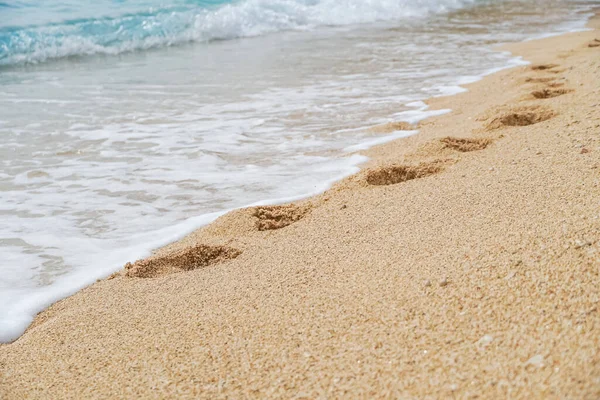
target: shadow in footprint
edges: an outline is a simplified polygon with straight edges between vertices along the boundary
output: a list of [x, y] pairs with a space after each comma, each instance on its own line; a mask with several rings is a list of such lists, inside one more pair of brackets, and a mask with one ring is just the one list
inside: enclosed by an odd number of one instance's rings
[[396, 184], [411, 180], [421, 178], [441, 172], [443, 169], [444, 162], [439, 160], [432, 162], [426, 162], [415, 165], [392, 165], [378, 168], [368, 171], [366, 178], [367, 184], [379, 186]]
[[257, 218], [256, 224], [257, 230], [262, 231], [280, 229], [292, 224], [302, 219], [309, 212], [310, 208], [309, 206], [302, 207], [294, 205], [285, 205], [281, 206], [266, 206], [256, 207], [252, 215]]
[[131, 263], [125, 264], [126, 276], [128, 277], [151, 278], [178, 272], [188, 271], [216, 264], [226, 260], [235, 258], [241, 254], [240, 250], [222, 246], [197, 245], [160, 256], [154, 256]]
[[485, 149], [488, 145], [492, 143], [492, 140], [487, 138], [470, 139], [462, 138], [450, 137], [446, 137], [439, 140], [443, 144], [444, 148], [448, 148], [456, 151], [463, 152], [468, 152], [481, 150]]

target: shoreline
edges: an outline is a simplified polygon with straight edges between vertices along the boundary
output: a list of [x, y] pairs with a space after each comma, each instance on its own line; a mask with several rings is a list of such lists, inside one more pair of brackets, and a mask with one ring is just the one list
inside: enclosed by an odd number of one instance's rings
[[[67, 352], [72, 366], [89, 377], [94, 363], [78, 357], [68, 343], [88, 346], [96, 363], [103, 359], [100, 349], [107, 347], [111, 364], [136, 356], [150, 363], [154, 360], [102, 333], [137, 340], [135, 328], [146, 334], [146, 339], [186, 362], [166, 363], [168, 371], [189, 365], [192, 354], [228, 370], [238, 383], [226, 388], [209, 370], [197, 377], [199, 385], [183, 386], [207, 395], [249, 395], [250, 381], [257, 378], [257, 394], [280, 388], [267, 369], [253, 377], [236, 355], [227, 355], [227, 335], [221, 328], [234, 321], [230, 340], [244, 348], [248, 358], [266, 368], [274, 363], [281, 372], [287, 364], [308, 382], [296, 385], [314, 393], [319, 383], [303, 366], [308, 362], [332, 380], [342, 371], [316, 338], [333, 348], [342, 345], [336, 335], [326, 336], [324, 326], [334, 329], [344, 326], [352, 333], [353, 317], [358, 318], [358, 334], [348, 340], [354, 345], [371, 339], [371, 329], [382, 334], [393, 331], [408, 339], [428, 338], [439, 345], [452, 336], [423, 331], [415, 338], [406, 329], [421, 319], [417, 309], [427, 310], [434, 326], [449, 327], [444, 315], [429, 307], [429, 300], [462, 322], [460, 295], [468, 299], [473, 290], [486, 292], [494, 284], [469, 281], [469, 272], [481, 279], [480, 267], [491, 273], [489, 265], [496, 264], [509, 284], [523, 273], [510, 270], [535, 261], [535, 243], [542, 242], [545, 249], [560, 249], [552, 235], [557, 224], [534, 216], [553, 211], [569, 222], [565, 235], [574, 240], [584, 241], [586, 245], [570, 244], [570, 250], [588, 251], [598, 245], [590, 193], [579, 192], [567, 171], [585, 166], [592, 172], [588, 159], [597, 161], [598, 143], [591, 136], [575, 155], [561, 155], [564, 148], [545, 139], [542, 130], [558, 133], [558, 124], [583, 125], [580, 107], [572, 111], [570, 103], [583, 105], [581, 96], [598, 94], [597, 65], [599, 47], [590, 47], [598, 36], [597, 30], [572, 33], [505, 46], [542, 68], [516, 67], [498, 72], [468, 86], [469, 92], [427, 100], [428, 110], [453, 109], [450, 114], [429, 118], [419, 124], [420, 133], [360, 152], [370, 158], [357, 174], [339, 181], [324, 193], [287, 206], [235, 210], [177, 242], [156, 251], [152, 257], [83, 290], [40, 313], [26, 333], [11, 345], [1, 345], [0, 366], [11, 369], [0, 382], [0, 390], [17, 397], [18, 390], [40, 391], [45, 381], [60, 381], [57, 360], [43, 360], [34, 351], [41, 346], [58, 356]], [[391, 372], [404, 371], [418, 386], [397, 382], [395, 393], [407, 395], [466, 393], [467, 387], [454, 382], [439, 387], [426, 382], [424, 354], [412, 354], [407, 341], [394, 350], [422, 367], [416, 375], [407, 364], [390, 370], [375, 356], [385, 345], [362, 351], [363, 363], [392, 378]], [[529, 171], [546, 153], [564, 181], [564, 192], [587, 199], [583, 206], [560, 204], [561, 196], [551, 192], [535, 200], [545, 200], [543, 209], [523, 198], [524, 210], [513, 210], [510, 196], [520, 196], [530, 173], [537, 188], [554, 183]], [[154, 319], [134, 309], [139, 307], [158, 318], [161, 305], [174, 311], [183, 306], [185, 313], [166, 318], [166, 326], [187, 328], [170, 332], [180, 338], [173, 343], [151, 324]], [[536, 383], [547, 374], [547, 355], [537, 353], [522, 361]], [[404, 326], [373, 325], [370, 314], [388, 322], [391, 315], [377, 304], [397, 307]], [[493, 333], [478, 335], [471, 331], [464, 334], [476, 344], [474, 352], [496, 345]], [[314, 341], [295, 338], [294, 347], [288, 347], [292, 327], [319, 331]], [[195, 299], [197, 307], [185, 307], [181, 300], [152, 290], [158, 285], [173, 296], [182, 291]], [[502, 214], [480, 201], [465, 206], [458, 196], [464, 192], [479, 200], [497, 201]], [[195, 333], [184, 316], [209, 323], [212, 315], [219, 322]], [[252, 328], [258, 330], [274, 352], [252, 346]], [[307, 312], [308, 305], [322, 313], [307, 316], [312, 323], [299, 327], [294, 316]], [[138, 383], [115, 377], [121, 389], [142, 385], [144, 369], [130, 375], [140, 378]], [[311, 353], [313, 348], [320, 348], [326, 356], [302, 355], [284, 360], [275, 354]], [[398, 284], [408, 293], [400, 301], [383, 276]], [[93, 382], [98, 394], [110, 394], [108, 375], [102, 382]], [[564, 210], [591, 214], [584, 223], [570, 219]], [[600, 382], [590, 376], [583, 387], [600, 394]], [[48, 373], [36, 387], [31, 379], [43, 364]], [[571, 60], [579, 58], [597, 68], [585, 72]], [[365, 306], [347, 291], [352, 287], [370, 307], [370, 312], [359, 311]], [[573, 227], [584, 230], [593, 239], [573, 239]], [[199, 338], [206, 353], [198, 354], [188, 343]], [[598, 193], [593, 174], [587, 177], [587, 192]], [[83, 379], [72, 376], [71, 390], [83, 390]], [[354, 380], [366, 386], [380, 384], [366, 375]], [[356, 358], [345, 349], [344, 365], [355, 365]], [[599, 324], [597, 311], [589, 311], [587, 324]], [[437, 348], [444, 371], [454, 368], [443, 361], [448, 354]], [[498, 385], [482, 388], [487, 394], [502, 394]], [[342, 306], [328, 296], [335, 292], [349, 304]], [[538, 256], [561, 260], [559, 250]], [[112, 321], [105, 326], [94, 318], [98, 313]], [[564, 165], [574, 157], [587, 157], [587, 161]], [[206, 268], [184, 271], [191, 262]], [[588, 26], [598, 28], [598, 17], [589, 20]], [[598, 373], [598, 361], [586, 366]], [[159, 393], [175, 393], [168, 384]], [[288, 325], [272, 320], [278, 314]], [[494, 221], [500, 226], [490, 231], [488, 225]], [[580, 77], [586, 81], [586, 87], [577, 86]], [[328, 314], [336, 305], [342, 313]], [[499, 294], [497, 300], [504, 305], [506, 298]], [[591, 120], [598, 124], [597, 109]], [[541, 141], [529, 140], [522, 131]], [[512, 254], [527, 253], [518, 260]], [[443, 271], [439, 263], [452, 265]], [[327, 313], [332, 321], [319, 318]], [[248, 296], [240, 298], [237, 288]], [[511, 327], [497, 333], [502, 337]], [[470, 236], [457, 227], [471, 231]], [[415, 272], [410, 265], [422, 267]]]
[[[72, 271], [56, 280], [52, 285], [47, 286], [25, 298], [15, 302], [11, 310], [4, 319], [0, 319], [0, 325], [10, 326], [9, 330], [4, 328], [0, 335], [0, 343], [10, 343], [18, 338], [32, 322], [36, 315], [54, 303], [72, 295], [100, 279], [104, 279], [123, 268], [124, 264], [134, 259], [149, 257], [157, 250], [181, 239], [199, 229], [205, 227], [224, 214], [241, 209], [267, 205], [276, 205], [305, 200], [320, 195], [337, 183], [359, 172], [369, 159], [360, 152], [415, 133], [405, 130], [390, 131], [388, 127], [400, 122], [407, 122], [416, 130], [421, 121], [451, 112], [451, 109], [432, 110], [425, 102], [433, 98], [453, 96], [467, 91], [464, 86], [479, 81], [489, 75], [504, 70], [527, 64], [521, 57], [512, 56], [510, 52], [498, 50], [506, 56], [505, 65], [488, 69], [477, 75], [457, 76], [456, 82], [439, 88], [442, 94], [404, 104], [415, 108], [391, 115], [398, 121], [385, 124], [388, 128], [380, 126], [364, 126], [352, 129], [357, 131], [378, 133], [378, 135], [365, 137], [363, 142], [343, 148], [335, 158], [340, 163], [344, 163], [346, 169], [334, 177], [317, 183], [310, 192], [277, 198], [268, 198], [232, 208], [204, 213], [162, 228], [152, 234], [161, 238], [157, 240], [151, 239], [151, 235], [146, 235], [146, 245], [132, 244], [128, 247], [112, 249], [110, 261], [105, 260], [97, 264], [89, 264], [95, 272], [91, 274], [86, 270]], [[569, 31], [544, 34], [541, 38], [586, 30], [581, 20], [571, 26]], [[582, 11], [578, 11], [587, 22], [593, 13]], [[535, 40], [535, 36], [522, 40], [524, 41]], [[494, 45], [498, 48], [502, 45]]]
[[[389, 126], [398, 123], [407, 123], [415, 129], [421, 121], [451, 112], [451, 110], [430, 110], [424, 102], [431, 98], [452, 96], [466, 91], [463, 87], [470, 83], [476, 82], [493, 73], [524, 64], [519, 57], [511, 57], [508, 51], [506, 65], [487, 70], [478, 75], [457, 77], [457, 81], [449, 86], [444, 86], [447, 93], [403, 104], [415, 108], [397, 113], [400, 117], [397, 122], [388, 123], [388, 128], [380, 126], [364, 126], [352, 129], [357, 131], [379, 133], [379, 135], [365, 137], [363, 142], [343, 148], [335, 158], [340, 163], [346, 164], [344, 171], [332, 178], [316, 183], [311, 191], [300, 194], [277, 198], [268, 198], [238, 207], [204, 213], [153, 232], [161, 235], [161, 240], [152, 240], [150, 245], [143, 246], [138, 244], [123, 248], [118, 248], [111, 251], [114, 257], [109, 261], [103, 260], [103, 267], [94, 266], [95, 273], [91, 274], [86, 270], [80, 271], [73, 271], [59, 278], [52, 284], [15, 303], [16, 305], [6, 317], [0, 320], [0, 325], [12, 325], [10, 329], [0, 330], [0, 343], [9, 343], [20, 337], [32, 322], [36, 315], [55, 303], [76, 293], [99, 279], [104, 279], [116, 272], [122, 270], [124, 265], [134, 259], [150, 257], [156, 250], [182, 239], [197, 230], [207, 226], [221, 216], [233, 211], [259, 206], [284, 204], [305, 200], [322, 194], [338, 182], [359, 172], [363, 164], [369, 160], [366, 156], [361, 155], [361, 151], [418, 133], [418, 130], [410, 131], [405, 130], [389, 131]], [[583, 28], [573, 28], [575, 32]], [[124, 258], [123, 254], [131, 255]]]

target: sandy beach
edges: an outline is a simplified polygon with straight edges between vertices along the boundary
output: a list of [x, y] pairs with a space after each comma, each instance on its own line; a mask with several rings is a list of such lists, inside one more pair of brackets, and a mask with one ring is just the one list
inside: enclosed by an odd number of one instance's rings
[[[133, 260], [123, 270], [42, 311], [25, 334], [12, 344], [0, 345], [0, 399], [47, 398], [515, 398], [600, 399], [600, 77], [600, 20], [594, 17], [588, 25], [592, 30], [509, 45], [504, 47], [532, 64], [502, 71], [467, 86], [468, 93], [428, 100], [431, 109], [453, 109], [449, 114], [422, 121], [419, 134], [360, 152], [371, 158], [361, 172], [338, 183], [324, 194], [290, 205], [252, 208], [231, 212], [210, 225], [140, 261]], [[373, 127], [378, 133], [416, 127], [393, 125]]]

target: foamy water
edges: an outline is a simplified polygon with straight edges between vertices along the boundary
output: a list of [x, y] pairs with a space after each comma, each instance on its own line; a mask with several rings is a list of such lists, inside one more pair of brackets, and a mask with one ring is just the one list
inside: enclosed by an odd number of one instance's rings
[[0, 13], [11, 16], [0, 24], [0, 164], [0, 342], [17, 338], [42, 308], [119, 269], [125, 262], [146, 256], [150, 250], [180, 237], [233, 208], [261, 203], [289, 201], [325, 190], [332, 182], [355, 172], [366, 157], [352, 153], [414, 132], [400, 132], [376, 137], [364, 128], [389, 121], [418, 121], [432, 114], [420, 100], [463, 91], [458, 85], [473, 81], [489, 72], [524, 62], [505, 53], [494, 52], [491, 45], [581, 28], [586, 20], [586, 3], [567, 1], [352, 1], [251, 0], [222, 5], [217, 2], [181, 2], [165, 8], [147, 1], [131, 2], [123, 10], [98, 2], [86, 9], [63, 1], [64, 11], [32, 12], [33, 2], [23, 1], [10, 11], [0, 5]]

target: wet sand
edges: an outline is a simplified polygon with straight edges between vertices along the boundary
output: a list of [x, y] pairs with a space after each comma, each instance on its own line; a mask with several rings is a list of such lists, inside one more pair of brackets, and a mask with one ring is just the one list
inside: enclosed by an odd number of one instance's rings
[[[342, 181], [321, 196], [283, 207], [264, 207], [234, 211], [182, 240], [58, 303], [41, 313], [27, 332], [14, 343], [0, 346], [0, 397], [4, 399], [39, 398], [163, 398], [167, 397], [238, 398], [600, 398], [600, 32], [596, 30], [510, 45], [506, 48], [533, 64], [503, 71], [468, 86], [468, 93], [428, 101], [432, 109], [452, 108], [453, 113], [421, 122], [419, 134], [364, 151], [372, 160], [356, 175]], [[600, 27], [597, 17], [589, 23], [592, 28]]]

